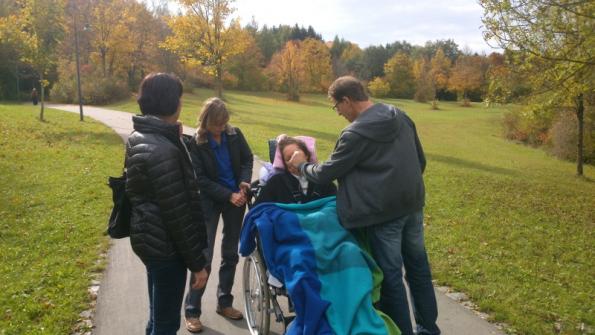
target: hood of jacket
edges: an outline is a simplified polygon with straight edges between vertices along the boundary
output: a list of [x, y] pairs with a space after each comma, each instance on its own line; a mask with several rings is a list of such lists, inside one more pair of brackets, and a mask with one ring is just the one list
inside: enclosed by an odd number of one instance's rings
[[403, 116], [403, 112], [390, 105], [382, 103], [377, 103], [372, 106], [363, 112], [348, 126], [343, 131], [351, 131], [376, 142], [391, 142], [398, 136], [405, 120]]

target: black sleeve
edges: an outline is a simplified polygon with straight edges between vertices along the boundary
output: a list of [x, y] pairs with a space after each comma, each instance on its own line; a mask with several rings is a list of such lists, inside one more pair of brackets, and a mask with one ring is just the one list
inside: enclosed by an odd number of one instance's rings
[[325, 184], [330, 183], [334, 180], [344, 175], [356, 165], [364, 154], [366, 150], [366, 146], [361, 140], [360, 136], [352, 132], [346, 131], [341, 134], [336, 144], [333, 152], [328, 160], [321, 164], [304, 163], [300, 167], [301, 172], [310, 182], [314, 182], [320, 184]]
[[179, 150], [161, 150], [152, 152], [147, 161], [151, 162], [147, 169], [147, 175], [155, 194], [155, 200], [160, 210], [163, 221], [176, 248], [184, 260], [185, 264], [191, 271], [196, 272], [204, 268], [206, 261], [203, 255], [199, 241], [203, 241], [205, 236], [204, 222], [194, 222], [191, 207], [191, 197], [184, 176], [183, 168], [184, 160]]
[[237, 182], [244, 182], [249, 183], [251, 182], [253, 166], [253, 155], [249, 146], [244, 136], [239, 128], [235, 128], [239, 138], [240, 152], [240, 178], [241, 180]]

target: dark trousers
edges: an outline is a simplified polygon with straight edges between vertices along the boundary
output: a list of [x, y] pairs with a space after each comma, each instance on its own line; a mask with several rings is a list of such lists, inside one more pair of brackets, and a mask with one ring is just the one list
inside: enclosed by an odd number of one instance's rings
[[183, 299], [187, 270], [185, 265], [181, 259], [170, 261], [154, 261], [145, 263], [147, 271], [149, 300], [150, 304], [150, 316], [146, 328], [146, 335], [175, 335], [180, 326], [180, 311]]
[[374, 258], [383, 272], [384, 277], [381, 289], [380, 309], [393, 319], [404, 335], [413, 335], [413, 332], [406, 291], [404, 285], [402, 267], [404, 266], [407, 281], [411, 292], [415, 319], [418, 326], [417, 334], [440, 334], [440, 330], [436, 323], [438, 312], [429, 263], [424, 243], [423, 224], [423, 210], [415, 213], [381, 224], [368, 227], [368, 235]]
[[[239, 239], [246, 206], [237, 207], [228, 202], [224, 204], [204, 205], [203, 210], [205, 218], [208, 240], [208, 262], [211, 263], [213, 255], [214, 248], [217, 229], [220, 216], [223, 218], [223, 236], [221, 244], [221, 264], [219, 270], [219, 280], [217, 292], [218, 306], [223, 308], [232, 306], [234, 296], [231, 293], [234, 281], [236, 266], [239, 260], [238, 249]], [[190, 287], [185, 299], [185, 313], [186, 317], [200, 317], [201, 313], [201, 300], [205, 290], [205, 288], [197, 290]], [[194, 279], [192, 277], [189, 285], [191, 286]]]

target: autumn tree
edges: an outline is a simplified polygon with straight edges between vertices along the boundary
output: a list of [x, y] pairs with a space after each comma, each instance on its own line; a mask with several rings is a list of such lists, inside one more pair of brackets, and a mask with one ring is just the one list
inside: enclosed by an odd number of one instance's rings
[[41, 105], [39, 118], [43, 121], [44, 115], [45, 89], [49, 83], [45, 76], [55, 65], [57, 57], [57, 48], [63, 36], [64, 28], [64, 2], [60, 0], [23, 0], [19, 10], [6, 17], [0, 18], [0, 36], [9, 40], [13, 41], [13, 45], [18, 46], [18, 53], [22, 61], [32, 66], [38, 74], [41, 91], [40, 98]]
[[237, 82], [236, 87], [243, 90], [262, 90], [265, 82], [265, 78], [263, 73], [264, 69], [264, 57], [261, 51], [258, 47], [254, 38], [252, 35], [248, 34], [245, 41], [246, 45], [245, 51], [234, 56], [229, 59], [228, 70], [230, 74], [234, 76]]
[[463, 102], [463, 106], [471, 106], [468, 97], [468, 92], [480, 88], [482, 84], [483, 73], [482, 72], [481, 60], [479, 56], [462, 55], [458, 57], [457, 61], [454, 67], [453, 67], [451, 75], [448, 81], [448, 88], [457, 91]]
[[311, 38], [306, 38], [301, 44], [301, 58], [303, 63], [305, 90], [313, 92], [325, 92], [332, 81], [332, 75], [331, 58], [329, 50], [325, 43], [319, 40]]
[[595, 33], [595, 1], [526, 0], [479, 0], [484, 10], [483, 22], [486, 28], [484, 35], [486, 40], [493, 41], [502, 48], [517, 53], [522, 62], [515, 62], [515, 67], [524, 72], [533, 87], [531, 104], [541, 104], [545, 107], [572, 108], [576, 114], [577, 124], [577, 175], [583, 175], [584, 112], [586, 104], [594, 94], [595, 78], [593, 69], [595, 65]]
[[431, 73], [432, 83], [435, 90], [434, 96], [434, 100], [432, 104], [434, 109], [438, 109], [436, 98], [438, 95], [438, 91], [445, 90], [447, 89], [451, 68], [451, 60], [445, 54], [442, 49], [443, 48], [438, 48], [431, 60]]
[[98, 62], [101, 68], [101, 76], [104, 78], [112, 77], [117, 72], [119, 63], [118, 61], [122, 56], [131, 53], [134, 48], [134, 44], [129, 38], [130, 34], [129, 30], [129, 26], [134, 19], [125, 0], [99, 0], [91, 4], [89, 22], [91, 41], [90, 42], [93, 49], [92, 54], [93, 58], [99, 57]]
[[181, 0], [180, 2], [186, 11], [184, 15], [172, 18], [170, 25], [173, 35], [167, 38], [163, 46], [177, 54], [183, 61], [202, 65], [215, 77], [215, 88], [217, 96], [222, 97], [223, 93], [223, 75], [229, 58], [244, 51], [246, 47], [246, 32], [241, 29], [238, 19], [228, 20], [233, 11], [231, 0]]
[[413, 70], [415, 81], [415, 88], [414, 99], [419, 102], [426, 102], [429, 100], [435, 100], [435, 89], [434, 84], [432, 78], [431, 68], [431, 64], [429, 60], [424, 57], [420, 57], [414, 61]]
[[303, 63], [301, 52], [301, 42], [296, 40], [297, 41], [288, 41], [282, 50], [273, 55], [271, 62], [267, 69], [270, 77], [276, 86], [282, 91], [287, 92], [287, 99], [293, 101], [299, 101], [301, 88], [304, 82], [304, 72]]
[[403, 52], [399, 52], [387, 61], [384, 67], [385, 77], [390, 84], [393, 95], [398, 98], [412, 98], [415, 90], [415, 80], [413, 72], [413, 65], [408, 55]]
[[368, 89], [373, 97], [381, 98], [386, 97], [387, 97], [390, 91], [390, 85], [387, 81], [380, 77], [377, 77], [368, 83]]

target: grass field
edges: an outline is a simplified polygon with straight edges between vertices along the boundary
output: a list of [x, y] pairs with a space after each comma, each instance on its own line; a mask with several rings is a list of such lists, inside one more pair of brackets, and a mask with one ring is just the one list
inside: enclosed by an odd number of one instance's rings
[[[454, 103], [441, 103], [438, 111], [430, 110], [429, 105], [399, 100], [386, 100], [407, 112], [416, 123], [428, 160], [425, 178], [427, 191], [426, 222], [426, 238], [435, 279], [467, 294], [484, 311], [489, 312], [493, 320], [507, 322], [510, 333], [527, 334], [590, 334], [594, 333], [595, 269], [595, 184], [592, 179], [595, 175], [594, 166], [585, 167], [586, 178], [576, 178], [574, 163], [557, 160], [542, 151], [507, 141], [501, 137], [501, 116], [505, 108], [486, 109], [479, 105], [464, 109]], [[325, 159], [331, 151], [339, 132], [348, 123], [330, 109], [330, 102], [323, 95], [305, 95], [300, 103], [287, 102], [278, 94], [227, 92], [226, 99], [232, 114], [231, 123], [242, 129], [254, 151], [261, 157], [267, 157], [266, 140], [281, 133], [316, 136], [320, 158]], [[188, 125], [195, 126], [197, 114], [204, 99], [211, 95], [212, 91], [196, 90], [193, 94], [185, 94], [181, 120]], [[136, 103], [129, 101], [111, 106], [116, 109], [138, 112]]]
[[46, 111], [46, 123], [38, 120], [38, 107], [1, 104], [0, 110], [0, 334], [71, 334], [80, 312], [89, 308], [90, 297], [87, 292], [93, 274], [101, 270], [100, 254], [108, 247], [108, 238], [103, 235], [111, 202], [111, 194], [106, 184], [107, 176], [120, 173], [123, 158], [121, 138], [105, 127], [89, 119], [82, 123], [78, 121], [78, 115], [50, 110]]

